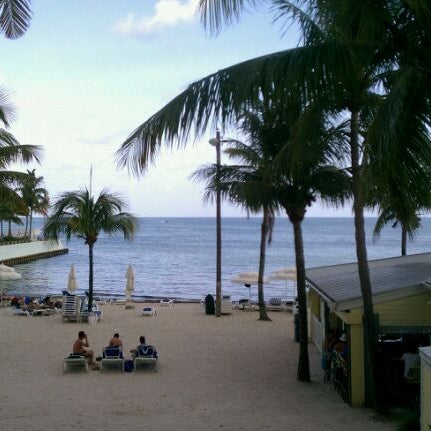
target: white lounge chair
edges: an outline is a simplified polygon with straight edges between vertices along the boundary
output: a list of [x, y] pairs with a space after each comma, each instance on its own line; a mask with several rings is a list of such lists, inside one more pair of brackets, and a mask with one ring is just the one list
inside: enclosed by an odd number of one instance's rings
[[174, 302], [173, 299], [169, 299], [165, 298], [166, 299], [161, 299], [160, 301], [160, 305], [163, 306], [173, 306]]
[[81, 307], [81, 297], [74, 295], [64, 295], [63, 298], [62, 307], [63, 321], [72, 321], [81, 322], [81, 313], [80, 315]]
[[88, 364], [87, 360], [84, 356], [71, 354], [68, 357], [64, 358], [63, 365], [63, 371], [65, 372], [69, 370], [81, 370], [88, 371]]
[[124, 372], [124, 360], [122, 352], [119, 348], [115, 347], [106, 347], [103, 352], [103, 356], [101, 360], [100, 370], [108, 368], [120, 368]]
[[136, 355], [133, 360], [134, 370], [137, 370], [141, 365], [145, 366], [149, 365], [155, 367], [157, 363], [157, 354], [153, 346], [146, 346], [140, 348], [137, 353], [137, 357]]
[[157, 310], [155, 308], [151, 307], [145, 307], [142, 312], [143, 316], [153, 316], [157, 315]]

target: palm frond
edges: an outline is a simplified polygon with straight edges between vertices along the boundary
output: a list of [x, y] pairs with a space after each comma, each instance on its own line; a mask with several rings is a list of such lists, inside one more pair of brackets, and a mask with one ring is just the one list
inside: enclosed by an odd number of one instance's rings
[[198, 7], [202, 22], [204, 26], [210, 29], [211, 33], [215, 34], [219, 32], [224, 22], [230, 24], [238, 20], [242, 12], [246, 7], [247, 3], [248, 4], [254, 7], [258, 0], [200, 0]]
[[27, 30], [30, 24], [31, 18], [32, 16], [30, 8], [30, 2], [26, 0], [0, 0], [0, 30], [8, 39], [16, 39], [23, 35]]

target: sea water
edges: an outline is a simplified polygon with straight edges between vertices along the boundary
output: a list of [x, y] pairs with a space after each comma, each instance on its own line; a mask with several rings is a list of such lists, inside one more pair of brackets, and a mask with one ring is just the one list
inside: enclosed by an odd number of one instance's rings
[[[200, 299], [209, 293], [215, 294], [216, 272], [216, 229], [215, 218], [139, 218], [136, 236], [132, 241], [125, 241], [121, 235], [110, 237], [101, 233], [94, 247], [94, 295], [104, 297], [124, 297], [126, 271], [129, 264], [133, 266], [135, 277], [135, 290], [133, 296], [137, 300], [146, 297], [171, 297], [185, 299]], [[88, 269], [89, 265], [88, 248], [82, 239], [74, 237], [69, 241], [63, 240], [64, 245], [70, 249], [68, 254], [14, 266], [22, 276], [21, 280], [2, 281], [0, 286], [7, 289], [8, 293], [34, 296], [57, 295], [67, 288], [68, 273], [72, 263], [75, 267], [79, 294], [83, 294], [88, 288]], [[261, 220], [257, 218], [222, 218], [222, 293], [236, 299], [251, 297], [256, 300], [257, 286], [252, 284], [250, 291], [242, 284], [233, 284], [232, 279], [242, 272], [258, 272]], [[306, 218], [303, 223], [303, 232], [306, 267], [316, 267], [356, 261], [353, 218]], [[275, 224], [272, 243], [266, 247], [265, 277], [280, 269], [294, 267], [295, 260], [293, 236], [291, 224], [286, 217], [279, 217]], [[373, 241], [372, 233], [376, 218], [366, 218], [368, 256], [370, 260], [400, 255], [401, 229], [385, 228], [378, 239]], [[413, 241], [408, 243], [408, 254], [430, 252], [431, 238], [431, 219], [425, 218]], [[265, 297], [295, 297], [295, 285], [294, 281], [271, 280], [265, 287]], [[40, 228], [43, 224], [43, 219], [35, 219], [34, 228]]]

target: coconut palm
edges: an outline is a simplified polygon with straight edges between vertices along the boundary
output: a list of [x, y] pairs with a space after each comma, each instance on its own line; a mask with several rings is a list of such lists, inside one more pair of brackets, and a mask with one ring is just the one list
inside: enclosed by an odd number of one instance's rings
[[19, 38], [21, 36], [26, 32], [29, 26], [31, 18], [30, 2], [27, 0], [0, 0], [0, 31], [4, 34], [6, 38], [13, 39]]
[[43, 177], [36, 177], [35, 172], [35, 168], [31, 170], [27, 170], [27, 177], [23, 180], [18, 188], [20, 195], [25, 204], [28, 211], [26, 215], [25, 234], [26, 236], [28, 231], [31, 235], [33, 214], [35, 212], [43, 215], [47, 215], [47, 211], [49, 204], [49, 200], [48, 191], [40, 185], [43, 183]]
[[[427, 126], [429, 125], [429, 86], [425, 89], [430, 70], [429, 61], [423, 54], [429, 34], [430, 6], [423, 0], [411, 2], [386, 0], [381, 2], [367, 1], [356, 2], [333, 0], [322, 2], [318, 0], [267, 0], [273, 6], [278, 19], [294, 19], [299, 23], [303, 37], [303, 46], [253, 59], [219, 71], [195, 82], [135, 130], [117, 152], [119, 166], [126, 166], [136, 174], [141, 174], [155, 158], [161, 145], [184, 145], [191, 135], [201, 136], [213, 118], [223, 127], [236, 119], [247, 102], [257, 103], [263, 93], [278, 92], [284, 97], [293, 89], [302, 96], [304, 106], [317, 100], [336, 112], [344, 112], [350, 118], [348, 131], [353, 191], [356, 250], [364, 313], [365, 367], [367, 385], [366, 405], [375, 405], [375, 377], [376, 330], [367, 255], [364, 222], [364, 193], [367, 187], [364, 174], [366, 163], [381, 172], [402, 170], [407, 174], [411, 169], [399, 155], [399, 145], [419, 154], [424, 162], [431, 160], [431, 149]], [[200, 0], [200, 7], [204, 21], [218, 30], [224, 19], [236, 18], [246, 5], [254, 4], [254, 0]], [[389, 96], [382, 98], [382, 92], [387, 92]], [[407, 182], [411, 190], [413, 182]]]
[[[302, 30], [304, 46], [290, 52], [278, 53], [263, 61], [263, 68], [256, 62], [249, 66], [251, 77], [269, 77], [270, 82], [280, 80], [288, 87], [285, 77], [302, 81], [304, 90], [308, 98], [320, 97], [324, 94], [334, 98], [335, 106], [348, 111], [350, 119], [350, 151], [354, 201], [355, 233], [359, 275], [364, 308], [365, 368], [367, 385], [366, 400], [367, 405], [374, 405], [376, 398], [374, 383], [376, 370], [375, 363], [376, 333], [366, 247], [364, 223], [364, 193], [366, 188], [364, 162], [370, 163], [371, 168], [381, 176], [396, 178], [395, 172], [403, 172], [409, 181], [397, 184], [407, 194], [414, 193], [419, 181], [421, 189], [429, 177], [411, 176], [418, 168], [417, 159], [422, 158], [421, 167], [430, 164], [431, 149], [429, 136], [430, 114], [429, 100], [430, 96], [429, 75], [431, 70], [430, 56], [423, 56], [424, 48], [430, 44], [431, 6], [426, 0], [410, 1], [340, 1], [300, 0], [296, 1], [274, 0], [267, 2], [273, 5], [279, 19], [292, 18], [298, 22]], [[217, 32], [222, 23], [238, 17], [246, 5], [254, 4], [254, 0], [200, 0], [200, 5], [203, 21]], [[360, 135], [361, 118], [366, 116], [370, 99], [377, 97], [369, 92], [372, 88], [387, 94], [381, 105], [367, 124], [366, 135]], [[242, 87], [240, 79], [236, 79], [240, 96], [243, 91], [254, 92], [260, 86], [246, 79]], [[240, 70], [223, 71], [224, 80], [238, 77]], [[224, 105], [219, 111], [224, 117], [230, 110]], [[233, 95], [232, 106], [239, 104], [237, 98]], [[229, 81], [225, 88], [235, 88]], [[220, 91], [224, 102], [229, 99]]]
[[7, 236], [10, 238], [13, 236], [12, 231], [12, 223], [18, 225], [22, 225], [23, 223], [20, 217], [25, 214], [26, 208], [23, 202], [18, 200], [19, 201], [10, 201], [4, 202], [0, 204], [0, 235], [3, 239], [4, 234], [3, 227], [3, 222], [7, 222], [8, 228]]
[[104, 190], [99, 195], [96, 200], [86, 188], [83, 190], [66, 192], [59, 197], [53, 205], [53, 212], [47, 219], [44, 225], [44, 236], [51, 239], [57, 240], [60, 234], [64, 234], [68, 241], [73, 234], [85, 240], [85, 244], [89, 246], [89, 290], [88, 311], [92, 311], [93, 293], [93, 249], [99, 234], [102, 231], [110, 235], [121, 232], [125, 239], [131, 239], [135, 231], [135, 218], [130, 214], [121, 210], [125, 207], [125, 202], [117, 195]]
[[248, 145], [236, 140], [228, 140], [224, 143], [229, 147], [224, 151], [232, 159], [241, 164], [223, 166], [219, 169], [215, 166], [207, 166], [196, 171], [192, 177], [196, 179], [206, 181], [205, 201], [211, 198], [218, 187], [223, 195], [232, 203], [243, 206], [251, 213], [262, 213], [261, 234], [259, 259], [258, 288], [259, 320], [271, 320], [267, 314], [264, 296], [264, 278], [266, 251], [266, 244], [271, 242], [274, 217], [278, 207], [272, 173], [271, 163], [284, 142], [280, 140], [280, 126], [270, 121], [270, 114], [274, 118], [275, 108], [272, 112], [264, 109], [265, 104], [262, 100], [259, 110], [246, 109], [239, 119], [239, 129], [249, 142]]
[[16, 190], [16, 185], [27, 178], [27, 174], [22, 172], [9, 170], [9, 166], [14, 163], [28, 163], [34, 161], [39, 163], [42, 153], [42, 147], [31, 145], [21, 145], [11, 133], [5, 129], [9, 127], [14, 116], [14, 112], [8, 102], [8, 97], [6, 91], [0, 87], [0, 122], [5, 127], [0, 127], [0, 202], [13, 202], [18, 206], [21, 199]]
[[279, 203], [285, 211], [293, 227], [297, 280], [297, 286], [299, 318], [299, 339], [300, 347], [297, 377], [299, 381], [310, 381], [308, 350], [308, 333], [304, 245], [302, 231], [302, 224], [307, 210], [318, 198], [331, 204], [336, 205], [342, 204], [350, 195], [350, 175], [344, 170], [339, 168], [343, 161], [343, 152], [341, 148], [345, 145], [344, 132], [344, 123], [334, 126], [319, 108], [310, 106], [306, 109], [290, 111], [291, 119], [286, 113], [281, 117], [284, 123], [290, 126], [285, 136], [285, 143], [274, 161], [273, 166], [277, 180], [277, 195]]

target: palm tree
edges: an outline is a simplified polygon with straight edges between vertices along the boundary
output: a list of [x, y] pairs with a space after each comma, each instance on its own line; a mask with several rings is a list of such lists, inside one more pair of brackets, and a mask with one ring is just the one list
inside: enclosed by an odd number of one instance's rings
[[[291, 91], [300, 92], [304, 106], [318, 100], [337, 113], [347, 113], [349, 118], [349, 139], [357, 261], [364, 312], [365, 368], [367, 385], [366, 405], [375, 405], [375, 358], [377, 337], [368, 264], [364, 223], [364, 193], [367, 187], [364, 175], [366, 163], [381, 172], [400, 169], [408, 173], [411, 169], [399, 155], [399, 145], [419, 155], [426, 164], [431, 160], [431, 149], [428, 129], [429, 119], [429, 93], [428, 76], [431, 69], [429, 60], [423, 53], [430, 36], [430, 7], [425, 0], [410, 2], [385, 0], [381, 2], [367, 1], [358, 2], [331, 0], [324, 2], [317, 0], [271, 0], [278, 19], [285, 17], [295, 19], [301, 27], [304, 45], [296, 48], [253, 59], [219, 71], [195, 82], [135, 130], [117, 152], [118, 166], [126, 166], [135, 174], [141, 174], [155, 158], [161, 145], [185, 144], [193, 131], [198, 138], [205, 131], [212, 117], [223, 127], [235, 120], [246, 102], [256, 103], [262, 95], [279, 91], [283, 98]], [[224, 19], [236, 18], [247, 4], [254, 4], [254, 0], [199, 0], [203, 21], [217, 30]], [[387, 92], [388, 97], [381, 97], [382, 92]], [[410, 191], [414, 181], [408, 183]]]
[[135, 218], [130, 214], [121, 210], [125, 207], [124, 201], [117, 195], [104, 190], [99, 195], [96, 200], [94, 198], [87, 189], [76, 191], [66, 192], [59, 197], [53, 205], [53, 212], [47, 219], [44, 225], [44, 235], [48, 238], [57, 240], [60, 234], [65, 234], [67, 240], [70, 240], [72, 234], [84, 239], [89, 248], [89, 292], [88, 311], [92, 312], [93, 292], [93, 249], [99, 234], [102, 231], [111, 235], [121, 231], [125, 239], [131, 239], [135, 231]]
[[0, 235], [3, 239], [4, 234], [3, 229], [3, 222], [7, 222], [8, 228], [7, 237], [12, 238], [12, 223], [18, 225], [23, 225], [20, 215], [25, 214], [26, 208], [22, 201], [10, 201], [8, 202], [3, 202], [0, 206]]
[[4, 89], [0, 88], [0, 121], [4, 127], [0, 127], [0, 202], [15, 202], [16, 205], [19, 205], [21, 199], [15, 189], [16, 185], [27, 178], [27, 174], [22, 172], [8, 170], [9, 166], [14, 163], [28, 163], [32, 161], [39, 163], [42, 155], [42, 147], [31, 145], [21, 145], [11, 133], [6, 130], [10, 125], [14, 115], [13, 108], [8, 104], [7, 95]]
[[31, 170], [27, 170], [27, 177], [23, 180], [18, 188], [19, 191], [28, 211], [26, 215], [25, 236], [28, 231], [31, 236], [33, 213], [35, 212], [43, 215], [47, 215], [47, 211], [49, 204], [49, 198], [48, 191], [40, 185], [43, 183], [43, 177], [36, 177], [35, 173], [35, 169]]
[[0, 31], [9, 39], [16, 39], [23, 35], [27, 30], [30, 24], [31, 16], [30, 4], [28, 0], [0, 0]]
[[[368, 205], [374, 209], [378, 209], [379, 215], [374, 228], [373, 235], [374, 241], [379, 237], [382, 230], [387, 224], [391, 223], [393, 228], [397, 228], [398, 224], [401, 228], [401, 256], [407, 255], [407, 238], [413, 239], [416, 232], [421, 226], [421, 219], [419, 214], [425, 212], [429, 212], [431, 207], [431, 193], [428, 187], [415, 187], [415, 193], [409, 192], [406, 193], [404, 189], [399, 189], [393, 181], [386, 177], [383, 182], [371, 190], [372, 195]], [[429, 177], [429, 167], [423, 169], [419, 169], [417, 174], [428, 179], [428, 185], [431, 180]], [[421, 180], [415, 184], [422, 184]]]
[[199, 180], [203, 180], [207, 182], [205, 200], [209, 199], [219, 187], [222, 194], [232, 203], [243, 206], [251, 213], [262, 213], [261, 233], [258, 278], [258, 293], [259, 319], [266, 321], [271, 320], [267, 314], [264, 296], [264, 278], [266, 254], [266, 244], [271, 242], [274, 217], [278, 207], [273, 180], [271, 164], [283, 141], [280, 141], [280, 126], [271, 121], [271, 116], [276, 116], [267, 108], [265, 112], [265, 104], [262, 100], [259, 109], [245, 109], [239, 120], [239, 128], [250, 144], [248, 145], [236, 140], [227, 141], [228, 148], [224, 151], [232, 159], [242, 164], [223, 166], [217, 171], [217, 166], [207, 166], [196, 171], [192, 177]]
[[345, 124], [334, 127], [318, 106], [305, 109], [288, 104], [291, 110], [286, 110], [281, 118], [288, 128], [285, 138], [285, 143], [274, 161], [273, 166], [277, 176], [277, 192], [279, 203], [284, 209], [293, 227], [297, 280], [297, 286], [299, 317], [299, 339], [300, 347], [297, 376], [298, 380], [308, 382], [310, 378], [308, 348], [308, 334], [305, 263], [302, 224], [307, 210], [318, 198], [331, 204], [336, 205], [342, 204], [350, 195], [351, 188], [349, 174], [344, 170], [339, 168], [343, 161], [343, 152], [341, 148], [345, 146], [344, 131]]

